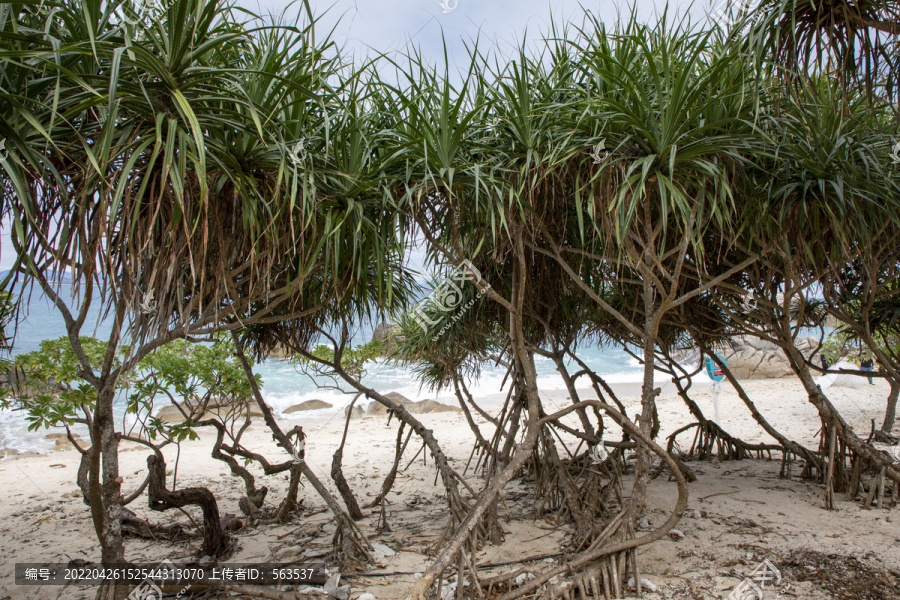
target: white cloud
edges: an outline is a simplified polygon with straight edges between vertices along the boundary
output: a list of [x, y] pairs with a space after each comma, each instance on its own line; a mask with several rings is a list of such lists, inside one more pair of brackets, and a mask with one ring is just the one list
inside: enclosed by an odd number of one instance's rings
[[[630, 4], [608, 2], [579, 2], [575, 0], [492, 0], [458, 0], [455, 9], [444, 15], [440, 0], [310, 0], [315, 14], [322, 15], [319, 28], [323, 33], [334, 27], [336, 39], [357, 56], [404, 51], [410, 42], [419, 47], [426, 59], [433, 63], [443, 63], [443, 45], [446, 40], [452, 68], [464, 68], [469, 62], [464, 42], [480, 39], [482, 44], [490, 44], [505, 53], [519, 45], [524, 34], [532, 41], [549, 30], [552, 16], [558, 25], [567, 22], [580, 24], [585, 10], [589, 11], [611, 26], [617, 18], [630, 14]], [[292, 19], [303, 4], [286, 0], [239, 0], [240, 4], [254, 11], [280, 14], [290, 6], [289, 14]], [[667, 0], [633, 0], [640, 19], [649, 20], [666, 9]], [[671, 19], [675, 13], [690, 12], [695, 20], [704, 20], [708, 8], [685, 1], [668, 4]]]

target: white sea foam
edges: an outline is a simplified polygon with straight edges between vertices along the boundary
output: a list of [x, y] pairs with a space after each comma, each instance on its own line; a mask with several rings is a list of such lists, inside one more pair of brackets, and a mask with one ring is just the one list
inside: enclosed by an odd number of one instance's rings
[[[289, 360], [269, 359], [255, 366], [263, 381], [263, 396], [277, 414], [289, 421], [330, 419], [342, 414], [351, 401], [354, 395], [320, 386], [334, 385], [334, 381], [319, 377], [315, 381]], [[429, 399], [455, 405], [457, 401], [452, 390], [435, 391], [419, 386], [410, 368], [380, 359], [369, 367], [363, 383], [382, 393], [397, 392], [414, 401]], [[58, 338], [65, 332], [59, 312], [36, 293], [29, 304], [29, 318], [19, 326], [14, 354], [38, 349], [41, 340]], [[578, 356], [611, 383], [639, 382], [641, 378], [641, 364], [619, 349], [582, 346], [578, 350]], [[23, 411], [0, 411], [0, 449], [13, 448], [23, 451], [46, 451], [53, 448], [55, 442], [44, 438], [50, 431], [42, 429], [29, 433]], [[479, 378], [465, 382], [470, 392], [486, 408], [503, 403], [511, 383], [503, 366], [488, 366], [481, 371]], [[552, 360], [539, 356], [534, 359], [542, 396], [557, 396], [565, 393], [565, 385]], [[282, 415], [283, 410], [313, 398], [333, 404], [331, 409]], [[102, 323], [94, 331], [85, 332], [101, 339], [109, 335], [109, 327]], [[357, 334], [358, 339], [370, 339], [372, 327], [362, 327]], [[122, 409], [119, 401], [117, 408], [117, 423], [122, 424]], [[583, 378], [576, 383], [580, 389], [589, 387], [589, 382]], [[362, 397], [357, 404], [367, 407], [371, 401]], [[86, 431], [82, 428], [75, 428], [86, 438]], [[569, 370], [578, 371], [573, 364]]]

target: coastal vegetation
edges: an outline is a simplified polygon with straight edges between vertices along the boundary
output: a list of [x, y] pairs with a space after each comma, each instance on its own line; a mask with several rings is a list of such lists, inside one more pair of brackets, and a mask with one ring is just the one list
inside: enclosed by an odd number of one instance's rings
[[[410, 600], [424, 600], [455, 571], [458, 597], [553, 598], [622, 597], [628, 580], [641, 595], [639, 548], [668, 536], [687, 508], [694, 459], [746, 460], [780, 454], [784, 478], [795, 465], [818, 489], [830, 509], [838, 492], [880, 507], [899, 498], [900, 464], [880, 444], [898, 445], [893, 425], [900, 380], [900, 287], [900, 206], [895, 19], [892, 7], [860, 2], [858, 12], [785, 0], [763, 3], [725, 28], [664, 15], [648, 25], [631, 16], [609, 25], [586, 12], [582, 24], [557, 24], [537, 50], [522, 47], [511, 57], [476, 46], [463, 73], [426, 63], [417, 52], [355, 64], [345, 59], [304, 2], [295, 22], [267, 20], [217, 0], [175, 0], [146, 9], [124, 2], [56, 1], [0, 5], [0, 135], [5, 141], [0, 209], [10, 225], [16, 265], [4, 282], [3, 339], [14, 346], [14, 320], [31, 292], [44, 294], [65, 319], [66, 336], [5, 364], [4, 405], [25, 409], [33, 426], [86, 425], [90, 437], [82, 452], [79, 480], [107, 564], [127, 563], [126, 536], [160, 531], [125, 508], [145, 494], [153, 510], [199, 505], [204, 513], [202, 555], [224, 559], [231, 550], [229, 527], [209, 489], [170, 484], [161, 448], [215, 429], [212, 451], [245, 486], [241, 520], [260, 526], [297, 519], [299, 485], [308, 481], [335, 518], [333, 561], [346, 570], [365, 568], [372, 546], [358, 524], [362, 510], [341, 464], [353, 405], [330, 473], [341, 495], [335, 498], [305, 461], [303, 428], [284, 429], [262, 395], [253, 362], [277, 350], [347, 394], [377, 402], [400, 424], [396, 456], [374, 508], [388, 493], [411, 435], [426, 448], [445, 492], [447, 520], [432, 547], [433, 561], [407, 593]], [[817, 448], [790, 439], [766, 420], [717, 353], [741, 336], [757, 337], [780, 349], [820, 417]], [[504, 491], [513, 480], [524, 481], [567, 534], [565, 558], [535, 571], [529, 580], [514, 569], [487, 577], [478, 568], [477, 549], [502, 542]], [[439, 437], [401, 402], [365, 382], [366, 363], [375, 358], [409, 364], [423, 386], [453, 391], [473, 432], [480, 484], [473, 485], [449, 460]], [[852, 343], [878, 366], [872, 375], [892, 383], [883, 426], [867, 436], [853, 429], [817, 382], [821, 351], [836, 359]], [[712, 358], [774, 444], [748, 443], [707, 417], [690, 395], [700, 365], [686, 355]], [[629, 406], [578, 353], [591, 344], [616, 345], [634, 354], [644, 369], [639, 402]], [[659, 377], [671, 378], [697, 424], [693, 445], [679, 452], [676, 435], [660, 440]], [[506, 401], [497, 415], [482, 409], [465, 384], [491, 363], [506, 368]], [[664, 473], [678, 492], [664, 522], [642, 529], [648, 484]], [[124, 441], [149, 450], [145, 485], [124, 491], [117, 456]], [[542, 399], [535, 359], [554, 361], [572, 404], [552, 412]], [[278, 456], [265, 456], [241, 444], [253, 419], [261, 420], [276, 442]], [[389, 343], [355, 344], [357, 328], [386, 318], [399, 324]], [[247, 465], [252, 463], [267, 476], [288, 476], [290, 489], [275, 509]], [[830, 332], [829, 319], [839, 325], [829, 344], [806, 353], [799, 345], [804, 331]], [[99, 310], [113, 326], [108, 340], [85, 337], [90, 310]], [[422, 284], [410, 266], [410, 254], [423, 249], [431, 279]], [[101, 586], [97, 599], [122, 600], [128, 585]], [[245, 588], [250, 597], [301, 598], [292, 592]], [[160, 419], [160, 403], [171, 403], [183, 418], [169, 424]], [[116, 423], [114, 407], [122, 396], [131, 422]], [[62, 297], [60, 270], [71, 276], [72, 299]], [[476, 415], [492, 425], [488, 436], [475, 423]]]

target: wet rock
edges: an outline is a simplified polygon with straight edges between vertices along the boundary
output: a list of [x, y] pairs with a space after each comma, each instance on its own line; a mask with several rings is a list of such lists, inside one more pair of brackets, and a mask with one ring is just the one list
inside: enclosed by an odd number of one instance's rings
[[[251, 418], [259, 418], [263, 417], [262, 411], [256, 403], [245, 402], [236, 404], [225, 400], [211, 399], [206, 407], [206, 411], [202, 414], [194, 414], [192, 418], [197, 421], [216, 418], [222, 420], [229, 419], [244, 419], [248, 413]], [[179, 408], [173, 405], [162, 407], [154, 416], [166, 423], [177, 423], [182, 422], [186, 419]], [[185, 413], [197, 412], [191, 403], [183, 403], [182, 407]]]
[[374, 328], [372, 340], [375, 341], [384, 341], [398, 334], [401, 328], [397, 325], [385, 322], [382, 322]]
[[294, 354], [293, 352], [287, 349], [282, 343], [277, 343], [265, 354], [269, 357], [273, 358], [284, 359], [291, 358]]
[[[390, 401], [405, 406], [412, 404], [412, 401], [398, 392], [391, 392], [384, 395]], [[386, 406], [376, 401], [372, 401], [369, 405], [367, 414], [374, 416], [386, 414], [388, 410]]]
[[460, 408], [440, 403], [433, 400], [427, 399], [422, 401], [413, 403], [409, 409], [411, 413], [416, 414], [436, 413], [447, 412], [461, 412]]
[[290, 414], [303, 411], [317, 410], [333, 408], [332, 404], [316, 399], [307, 401], [300, 404], [294, 405], [285, 410], [284, 409], [284, 414]]
[[[737, 379], [760, 379], [793, 377], [794, 373], [782, 351], [773, 343], [749, 336], [743, 336], [731, 339], [732, 346], [724, 354], [729, 368]], [[811, 338], [797, 340], [796, 346], [807, 358], [811, 355], [817, 344], [816, 340]]]
[[[57, 438], [55, 444], [54, 451], [63, 451], [73, 449], [73, 445], [67, 438], [63, 437], [64, 438]], [[78, 447], [82, 449], [86, 449], [87, 443], [79, 439], [75, 436]]]
[[374, 328], [372, 340], [382, 342], [382, 350], [383, 354], [388, 355], [394, 354], [397, 349], [396, 340], [401, 339], [400, 332], [401, 328], [397, 325], [384, 322]]
[[[412, 414], [422, 414], [448, 412], [461, 412], [459, 408], [441, 403], [430, 399], [415, 402], [396, 392], [392, 392], [385, 395], [386, 398], [402, 406]], [[386, 415], [388, 411], [387, 407], [377, 402], [371, 402], [366, 416], [373, 416]]]
[[[362, 407], [358, 406], [354, 406], [352, 413], [350, 416], [351, 419], [357, 419], [361, 418], [366, 414]], [[346, 407], [344, 410], [344, 416], [346, 417], [350, 411], [350, 407]]]

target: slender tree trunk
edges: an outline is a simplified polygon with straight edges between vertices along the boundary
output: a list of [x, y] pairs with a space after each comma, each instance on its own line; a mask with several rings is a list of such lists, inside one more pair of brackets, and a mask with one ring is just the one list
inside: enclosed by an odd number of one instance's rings
[[[563, 355], [559, 354], [554, 354], [552, 358], [556, 366], [557, 370], [560, 374], [569, 393], [572, 403], [576, 404], [580, 402], [580, 398], [578, 394], [574, 383], [564, 363]], [[578, 408], [577, 414], [584, 428], [586, 434], [592, 438], [596, 437], [595, 431], [585, 408]]]
[[881, 430], [883, 432], [889, 434], [893, 428], [895, 422], [898, 397], [900, 394], [900, 380], [889, 378], [891, 390], [887, 400], [887, 405], [885, 417]]
[[[526, 433], [522, 443], [515, 448], [511, 461], [491, 478], [479, 498], [457, 530], [452, 539], [446, 545], [436, 561], [425, 571], [423, 575], [409, 591], [407, 596], [407, 600], [422, 600], [431, 586], [440, 574], [450, 565], [470, 533], [492, 505], [506, 485], [522, 467], [533, 452], [539, 437], [539, 415], [532, 416], [529, 410], [529, 418], [526, 424]], [[532, 361], [531, 365], [531, 378], [526, 374], [526, 380], [531, 380], [532, 390], [525, 390], [530, 404], [537, 401], [536, 377], [534, 375], [534, 366]]]
[[454, 390], [461, 408], [468, 424], [476, 439], [477, 444], [489, 455], [493, 455], [493, 449], [491, 445], [483, 436], [478, 425], [475, 421], [468, 407], [465, 399], [463, 395], [463, 391], [460, 387], [458, 378], [455, 373], [451, 373], [451, 377], [454, 385]]
[[527, 350], [522, 319], [527, 272], [524, 260], [524, 244], [520, 228], [516, 238], [518, 253], [511, 290], [510, 333], [510, 346], [515, 364], [524, 386], [524, 395], [527, 412], [524, 440], [516, 446], [509, 463], [501, 470], [495, 472], [464, 519], [432, 565], [427, 568], [423, 574], [408, 591], [407, 600], [424, 600], [428, 590], [445, 569], [453, 563], [458, 553], [487, 512], [493, 509], [497, 498], [504, 488], [532, 455], [539, 439], [541, 427], [540, 402], [533, 354]]
[[702, 346], [704, 351], [709, 355], [718, 367], [722, 369], [723, 373], [738, 395], [750, 411], [755, 421], [771, 436], [775, 439], [786, 449], [798, 456], [803, 458], [820, 470], [822, 466], [821, 458], [814, 452], [781, 434], [765, 419], [728, 367], [709, 348]]
[[[125, 563], [125, 550], [122, 529], [123, 501], [121, 493], [121, 479], [119, 475], [118, 454], [119, 439], [115, 431], [113, 404], [115, 393], [114, 384], [107, 380], [99, 387], [93, 426], [91, 433], [92, 442], [89, 475], [90, 506], [94, 527], [101, 546], [101, 562], [106, 565]], [[126, 597], [129, 591], [126, 585], [113, 583], [99, 587], [96, 600], [120, 600]]]
[[[648, 439], [653, 440], [655, 405], [657, 392], [654, 387], [655, 365], [655, 345], [658, 328], [658, 309], [653, 308], [656, 294], [649, 278], [645, 276], [643, 297], [645, 315], [645, 322], [643, 336], [644, 367], [641, 398], [642, 410], [638, 420], [642, 434]], [[637, 460], [635, 466], [635, 477], [630, 505], [632, 510], [632, 519], [636, 525], [645, 506], [646, 491], [650, 478], [650, 470], [651, 450], [643, 444], [637, 447]]]
[[352, 417], [354, 405], [360, 394], [358, 394], [351, 403], [347, 410], [347, 414], [341, 442], [333, 457], [331, 472], [332, 478], [347, 508], [349, 515], [354, 521], [362, 519], [364, 516], [354, 495], [342, 471], [342, 466], [343, 452], [349, 427], [349, 423]]

